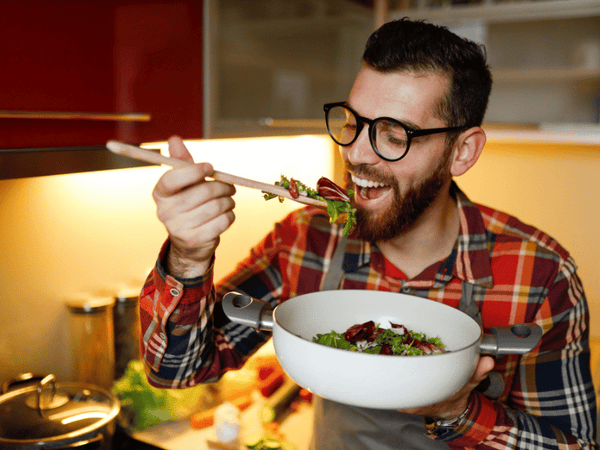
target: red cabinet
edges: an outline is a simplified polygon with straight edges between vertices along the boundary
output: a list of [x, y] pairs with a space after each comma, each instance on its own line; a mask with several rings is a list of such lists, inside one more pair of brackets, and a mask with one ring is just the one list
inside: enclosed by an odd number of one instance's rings
[[[3, 2], [0, 23], [0, 85], [2, 89], [0, 112], [0, 149], [104, 145], [107, 140], [116, 139], [134, 143], [163, 140], [174, 134], [187, 138], [202, 138], [202, 1], [52, 0], [22, 0], [18, 2]], [[21, 118], [28, 112], [44, 112], [43, 118]], [[45, 113], [66, 113], [67, 118], [50, 118], [58, 115]], [[131, 112], [143, 115], [131, 117]]]

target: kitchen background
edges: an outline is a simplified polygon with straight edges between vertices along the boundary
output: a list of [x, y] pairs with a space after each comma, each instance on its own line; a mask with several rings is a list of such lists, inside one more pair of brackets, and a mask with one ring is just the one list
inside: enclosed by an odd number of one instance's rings
[[[86, 172], [127, 164], [109, 159], [103, 167], [97, 167], [99, 150], [109, 138], [158, 148], [171, 133], [193, 140], [196, 156], [213, 162], [218, 169], [268, 182], [288, 173], [309, 183], [323, 175], [339, 180], [340, 169], [335, 147], [323, 133], [322, 103], [346, 98], [358, 67], [364, 41], [379, 21], [409, 15], [447, 23], [463, 34], [486, 43], [496, 81], [487, 118], [489, 142], [477, 166], [457, 181], [472, 199], [503, 209], [549, 232], [571, 251], [579, 265], [592, 312], [592, 334], [600, 338], [600, 282], [595, 272], [600, 263], [598, 174], [600, 170], [599, 96], [600, 92], [600, 2], [584, 0], [445, 2], [425, 1], [277, 0], [133, 1], [115, 0], [83, 2], [64, 0], [52, 2], [24, 0], [17, 5], [3, 3], [2, 50], [0, 80], [4, 89], [0, 133], [0, 372], [0, 380], [28, 371], [56, 374], [59, 379], [72, 379], [70, 316], [64, 302], [84, 295], [114, 296], [126, 289], [139, 290], [166, 235], [156, 216], [150, 192], [164, 168], [144, 167]], [[263, 202], [258, 193], [239, 189], [236, 224], [221, 239], [217, 277], [224, 275], [274, 223], [296, 205]], [[96, 117], [22, 118], [22, 112], [94, 112]]]

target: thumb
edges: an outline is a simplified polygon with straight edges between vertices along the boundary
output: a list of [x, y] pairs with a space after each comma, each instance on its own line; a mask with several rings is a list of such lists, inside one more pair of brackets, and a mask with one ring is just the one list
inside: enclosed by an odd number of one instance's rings
[[178, 136], [173, 136], [168, 139], [169, 153], [172, 157], [192, 163], [194, 162], [193, 158], [189, 151], [186, 147], [182, 139]]
[[476, 385], [483, 381], [487, 376], [493, 369], [495, 365], [495, 359], [489, 356], [482, 356], [479, 360], [478, 364], [474, 373], [472, 377], [472, 383]]

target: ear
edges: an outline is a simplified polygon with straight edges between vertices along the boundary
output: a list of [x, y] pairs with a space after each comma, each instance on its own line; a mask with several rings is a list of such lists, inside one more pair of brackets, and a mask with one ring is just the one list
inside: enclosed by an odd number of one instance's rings
[[453, 158], [451, 168], [451, 174], [454, 176], [460, 176], [467, 172], [477, 161], [481, 153], [486, 142], [486, 136], [484, 130], [479, 127], [473, 127], [460, 134], [454, 146]]

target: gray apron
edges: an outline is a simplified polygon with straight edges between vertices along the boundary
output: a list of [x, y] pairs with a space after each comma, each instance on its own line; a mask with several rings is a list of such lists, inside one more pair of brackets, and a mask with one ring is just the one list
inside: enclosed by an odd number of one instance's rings
[[[313, 401], [314, 405], [314, 418], [311, 450], [390, 450], [394, 449], [423, 450], [450, 449], [445, 442], [435, 440], [427, 436], [423, 417], [399, 412], [395, 410], [373, 409], [346, 405], [315, 396]], [[343, 238], [337, 247], [326, 274], [321, 290], [334, 290], [339, 288], [344, 273], [342, 267], [347, 240]], [[481, 324], [481, 314], [473, 299], [473, 285], [463, 281], [463, 289], [459, 309], [472, 317]]]

